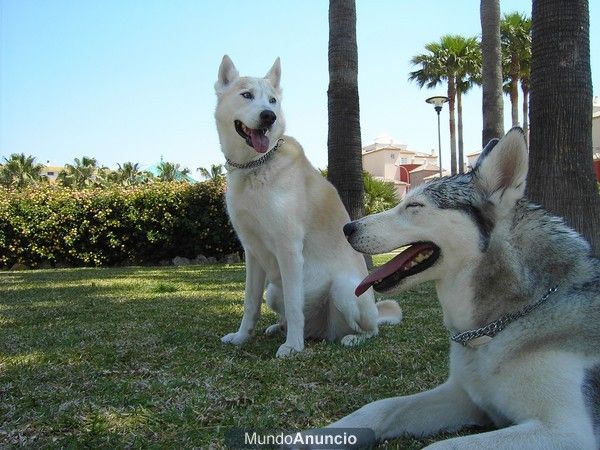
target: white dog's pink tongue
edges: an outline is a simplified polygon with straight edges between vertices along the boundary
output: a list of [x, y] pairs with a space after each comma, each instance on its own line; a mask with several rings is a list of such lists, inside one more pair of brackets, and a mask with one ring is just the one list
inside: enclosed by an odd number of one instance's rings
[[265, 153], [268, 149], [269, 140], [267, 136], [263, 134], [260, 130], [254, 130], [253, 128], [250, 132], [250, 136], [253, 148], [260, 153]]

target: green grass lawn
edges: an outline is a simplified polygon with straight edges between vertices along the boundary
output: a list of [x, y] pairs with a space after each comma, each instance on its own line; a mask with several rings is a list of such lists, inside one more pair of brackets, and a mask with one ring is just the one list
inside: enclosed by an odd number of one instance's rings
[[[433, 288], [430, 284], [396, 296], [404, 311], [404, 322], [399, 326], [382, 328], [380, 335], [353, 349], [325, 342], [308, 342], [305, 352], [287, 360], [273, 357], [283, 338], [264, 337], [260, 332], [276, 318], [265, 306], [255, 339], [240, 348], [222, 344], [219, 337], [236, 330], [242, 315], [244, 264], [196, 267], [79, 269], [0, 273], [0, 446], [121, 448], [128, 447], [185, 448], [224, 448], [224, 434], [232, 427], [271, 429], [302, 429], [323, 426], [378, 398], [415, 393], [434, 386], [446, 379], [448, 341]], [[418, 448], [431, 441], [403, 439], [383, 444], [382, 448]]]

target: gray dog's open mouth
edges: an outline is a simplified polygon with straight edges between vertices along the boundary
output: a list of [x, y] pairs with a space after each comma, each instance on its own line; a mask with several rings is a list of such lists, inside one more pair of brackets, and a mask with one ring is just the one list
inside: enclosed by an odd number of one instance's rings
[[269, 140], [268, 136], [269, 128], [256, 129], [252, 129], [248, 127], [238, 120], [234, 120], [234, 125], [237, 132], [246, 142], [250, 146], [260, 153], [264, 153], [268, 150]]
[[387, 263], [370, 274], [356, 287], [355, 294], [357, 297], [361, 295], [372, 286], [377, 292], [384, 292], [396, 286], [405, 278], [424, 271], [432, 266], [436, 262], [440, 255], [440, 248], [430, 242], [413, 243], [407, 248]]

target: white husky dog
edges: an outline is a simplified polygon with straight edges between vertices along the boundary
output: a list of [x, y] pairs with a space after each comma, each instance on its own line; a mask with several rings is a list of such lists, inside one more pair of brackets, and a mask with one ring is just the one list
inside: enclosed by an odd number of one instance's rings
[[340, 340], [345, 345], [353, 345], [378, 333], [378, 323], [400, 323], [401, 311], [397, 303], [390, 301], [375, 303], [372, 289], [357, 299], [353, 289], [367, 274], [364, 258], [349, 246], [342, 231], [349, 218], [335, 189], [309, 162], [297, 140], [284, 135], [285, 123], [281, 108], [280, 65], [279, 57], [264, 78], [240, 77], [230, 58], [224, 55], [215, 87], [218, 100], [215, 115], [221, 146], [227, 161], [227, 206], [232, 223], [245, 250], [246, 280], [243, 317], [238, 331], [224, 336], [221, 341], [238, 345], [250, 338], [258, 319], [266, 278], [267, 282], [266, 303], [280, 316], [280, 322], [266, 329], [268, 336], [284, 330], [287, 338], [277, 351], [278, 358], [304, 350], [304, 339], [308, 337], [333, 341]]
[[358, 293], [372, 286], [380, 292], [409, 287], [428, 280], [434, 280], [450, 337], [450, 375], [446, 382], [429, 391], [373, 402], [335, 423], [330, 427], [373, 429], [376, 441], [410, 434], [419, 437], [476, 425], [496, 425], [497, 430], [439, 441], [428, 449], [598, 449], [600, 445], [600, 261], [590, 255], [589, 244], [557, 218], [523, 198], [528, 165], [526, 144], [521, 129], [513, 129], [495, 145], [487, 145], [472, 173], [437, 180], [412, 190], [396, 208], [349, 223], [344, 230], [355, 249], [368, 253], [379, 253], [406, 246], [410, 247], [360, 283]]

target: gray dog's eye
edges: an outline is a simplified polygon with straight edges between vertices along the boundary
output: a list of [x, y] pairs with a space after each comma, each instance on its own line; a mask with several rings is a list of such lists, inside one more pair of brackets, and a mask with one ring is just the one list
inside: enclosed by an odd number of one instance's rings
[[254, 97], [251, 92], [242, 92], [240, 95], [245, 98], [248, 99], [253, 99]]
[[413, 203], [409, 203], [406, 207], [407, 209], [413, 207], [424, 207], [424, 204], [417, 202], [411, 202]]
[[271, 97], [269, 101], [271, 104], [275, 104], [277, 100], [275, 99], [277, 98]]

